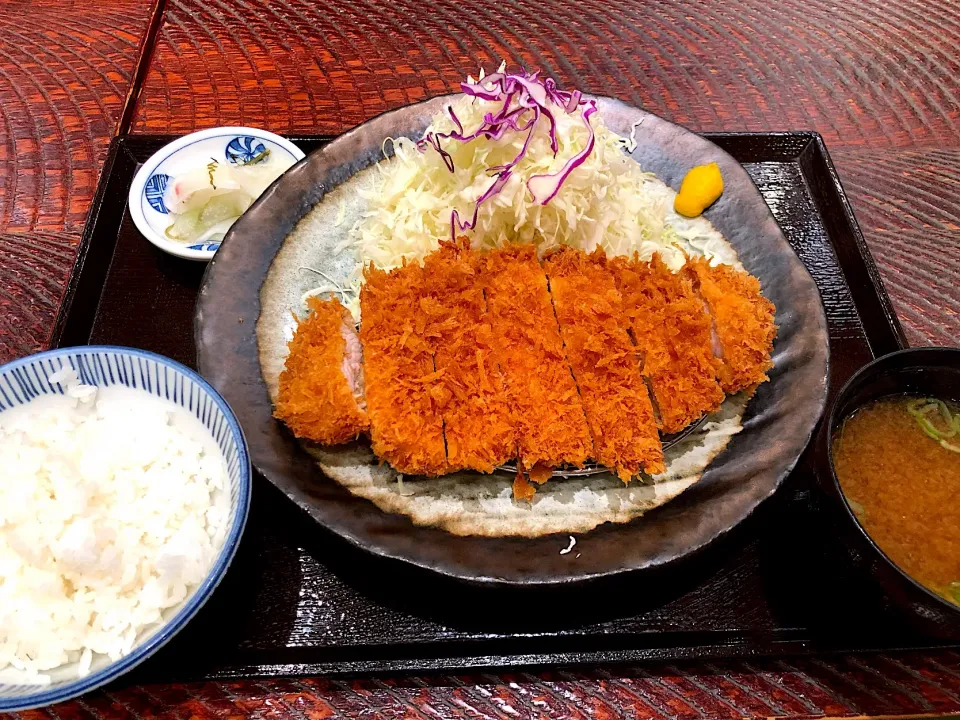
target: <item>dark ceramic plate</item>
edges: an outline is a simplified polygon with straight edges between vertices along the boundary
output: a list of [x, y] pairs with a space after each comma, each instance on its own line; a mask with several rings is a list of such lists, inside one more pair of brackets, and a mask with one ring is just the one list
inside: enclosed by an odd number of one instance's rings
[[626, 524], [602, 526], [578, 538], [577, 553], [558, 554], [564, 543], [554, 535], [533, 539], [458, 537], [434, 528], [416, 527], [404, 516], [387, 514], [328, 479], [271, 414], [271, 404], [260, 370], [255, 327], [260, 310], [259, 290], [277, 252], [298, 221], [327, 193], [379, 159], [384, 137], [419, 136], [449, 98], [437, 98], [382, 115], [347, 133], [299, 163], [264, 194], [233, 227], [207, 271], [198, 298], [195, 328], [200, 372], [226, 397], [244, 427], [255, 467], [321, 525], [370, 552], [472, 582], [534, 585], [570, 583], [631, 571], [662, 567], [689, 555], [731, 530], [776, 490], [797, 461], [823, 411], [827, 390], [828, 340], [825, 314], [815, 283], [785, 239], [750, 177], [734, 159], [710, 142], [678, 126], [613, 99], [599, 98], [597, 103], [608, 127], [624, 136], [637, 121], [642, 121], [633, 157], [674, 189], [692, 165], [718, 161], [725, 180], [725, 193], [705, 215], [736, 249], [745, 268], [760, 279], [765, 293], [777, 307], [778, 336], [774, 350], [775, 367], [748, 406], [741, 431], [693, 487], [668, 504]]

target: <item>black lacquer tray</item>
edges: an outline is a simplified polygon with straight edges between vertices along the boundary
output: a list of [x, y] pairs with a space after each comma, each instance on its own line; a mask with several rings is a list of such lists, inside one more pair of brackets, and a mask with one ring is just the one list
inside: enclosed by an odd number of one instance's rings
[[[569, 591], [478, 589], [365, 554], [319, 528], [263, 478], [255, 478], [252, 512], [240, 551], [223, 584], [197, 618], [172, 643], [134, 673], [130, 683], [247, 676], [556, 665], [609, 662], [935, 647], [945, 644], [913, 633], [867, 581], [843, 563], [817, 507], [810, 449], [778, 493], [720, 543], [685, 564], [658, 575], [602, 581]], [[878, 356], [907, 345], [820, 137], [814, 133], [774, 134], [712, 134], [707, 137], [741, 162], [759, 187], [786, 236], [816, 280], [827, 309], [831, 348], [831, 387], [836, 390], [858, 367]], [[194, 366], [193, 313], [204, 265], [164, 255], [139, 235], [125, 209], [129, 185], [140, 163], [173, 138], [166, 136], [121, 136], [113, 141], [55, 333], [54, 345], [115, 344], [149, 349]], [[326, 138], [293, 138], [307, 152], [323, 144]]]

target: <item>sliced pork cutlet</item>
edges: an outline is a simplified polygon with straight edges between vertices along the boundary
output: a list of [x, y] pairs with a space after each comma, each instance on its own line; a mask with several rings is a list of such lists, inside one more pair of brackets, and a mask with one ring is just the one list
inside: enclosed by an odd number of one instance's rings
[[711, 266], [708, 260], [701, 258], [689, 258], [683, 269], [707, 305], [720, 348], [720, 364], [718, 374], [722, 389], [729, 394], [745, 390], [753, 392], [759, 384], [768, 380], [766, 373], [773, 365], [771, 356], [776, 330], [774, 318], [775, 306], [762, 295], [759, 281], [753, 276], [727, 265]]
[[423, 270], [419, 265], [410, 264], [386, 273], [371, 266], [365, 270], [365, 282], [360, 292], [361, 322], [360, 337], [364, 355], [367, 408], [373, 452], [401, 473], [434, 476], [445, 473], [447, 468], [442, 421], [438, 399], [442, 394], [430, 344], [424, 337], [425, 317], [418, 307], [424, 281]]
[[517, 245], [478, 254], [477, 259], [494, 337], [497, 360], [503, 374], [507, 398], [515, 417], [519, 463], [530, 471], [532, 480], [543, 483], [549, 476], [548, 469], [565, 465], [582, 466], [592, 452], [593, 446], [583, 407], [566, 357], [549, 295], [546, 277], [533, 245]]
[[565, 349], [578, 386], [594, 442], [594, 458], [627, 482], [641, 470], [654, 475], [665, 470], [662, 448], [647, 387], [641, 375], [638, 351], [629, 337], [621, 299], [611, 272], [604, 266], [602, 250], [591, 256], [571, 248], [563, 248], [549, 256], [544, 263]]
[[426, 318], [424, 335], [433, 349], [449, 470], [472, 469], [487, 473], [516, 456], [516, 441], [513, 421], [507, 401], [500, 369], [494, 352], [493, 331], [486, 310], [483, 288], [479, 281], [475, 256], [466, 237], [455, 242], [441, 242], [441, 248], [424, 259], [424, 284], [419, 305]]
[[288, 426], [295, 436], [326, 445], [341, 444], [355, 439], [369, 427], [364, 394], [364, 381], [361, 349], [352, 317], [336, 298], [325, 300], [314, 297], [308, 300], [309, 315], [299, 322], [293, 338], [288, 345], [289, 353], [279, 380], [279, 393], [274, 415]]
[[649, 382], [660, 418], [662, 431], [667, 434], [678, 432], [703, 416], [718, 409], [725, 397], [717, 378], [719, 362], [713, 353], [710, 318], [703, 303], [684, 274], [671, 272], [657, 253], [647, 263], [636, 258], [610, 257], [606, 263], [613, 273], [620, 293], [632, 337], [642, 356], [642, 373]]

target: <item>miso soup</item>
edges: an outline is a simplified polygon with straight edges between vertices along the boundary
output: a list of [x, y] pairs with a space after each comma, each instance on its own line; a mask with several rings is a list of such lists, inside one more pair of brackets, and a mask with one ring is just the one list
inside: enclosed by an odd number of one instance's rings
[[899, 396], [878, 400], [859, 409], [845, 419], [833, 437], [834, 466], [843, 493], [864, 529], [889, 558], [918, 582], [951, 602], [960, 605], [960, 406], [935, 399]]

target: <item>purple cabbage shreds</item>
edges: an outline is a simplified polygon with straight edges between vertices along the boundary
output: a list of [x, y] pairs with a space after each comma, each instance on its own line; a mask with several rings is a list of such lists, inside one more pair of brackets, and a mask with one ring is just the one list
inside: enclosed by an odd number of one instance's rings
[[512, 175], [511, 171], [507, 170], [499, 173], [499, 174], [491, 185], [476, 202], [472, 218], [469, 222], [460, 222], [458, 210], [454, 209], [451, 215], [451, 236], [455, 240], [459, 231], [472, 230], [476, 225], [480, 206], [487, 199], [500, 192]]
[[595, 136], [592, 126], [589, 122], [589, 117], [598, 111], [593, 101], [587, 101], [583, 114], [584, 122], [589, 134], [587, 144], [581, 152], [569, 159], [558, 173], [547, 175], [535, 175], [529, 178], [526, 184], [534, 198], [534, 202], [545, 205], [556, 195], [563, 183], [572, 171], [582, 164], [593, 150], [595, 143]]
[[451, 156], [447, 151], [442, 148], [436, 135], [432, 133], [428, 133], [421, 142], [429, 143], [441, 156], [446, 166], [450, 172], [454, 172], [454, 164]]
[[521, 149], [517, 155], [509, 164], [501, 166], [493, 166], [487, 169], [487, 173], [498, 173], [512, 169], [525, 155], [533, 136], [538, 116], [536, 108], [534, 116], [523, 128], [516, 128], [519, 130], [528, 132], [527, 136]]
[[454, 110], [452, 105], [449, 105], [447, 109], [450, 116], [452, 120], [457, 128], [458, 133], [463, 134], [463, 128], [462, 124], [459, 120]]
[[556, 155], [559, 150], [559, 142], [556, 129], [556, 121], [553, 113], [544, 107], [540, 109], [541, 113], [548, 118], [550, 125], [548, 131], [550, 139], [550, 145], [554, 158]]
[[[494, 73], [475, 83], [461, 83], [461, 87], [464, 93], [471, 96], [493, 101], [500, 99], [503, 87], [502, 83], [507, 76], [503, 73]], [[484, 87], [484, 83], [498, 85], [500, 85], [500, 89]]]
[[578, 107], [581, 101], [582, 96], [579, 90], [572, 92], [567, 100], [567, 103], [565, 107], [566, 112], [570, 113]]
[[[448, 133], [426, 133], [416, 146], [423, 153], [428, 146], [433, 147], [441, 156], [449, 171], [454, 173], [454, 164], [450, 153], [442, 149], [441, 140], [454, 140], [465, 143], [482, 136], [498, 141], [508, 132], [526, 132], [527, 136], [519, 154], [507, 165], [487, 168], [487, 174], [497, 173], [495, 180], [476, 202], [471, 221], [461, 222], [457, 211], [453, 209], [451, 217], [451, 234], [456, 239], [457, 232], [475, 228], [481, 204], [501, 191], [512, 174], [513, 169], [525, 156], [540, 119], [546, 116], [551, 149], [555, 157], [559, 149], [555, 111], [559, 110], [571, 114], [584, 104], [582, 118], [590, 137], [584, 150], [568, 160], [560, 171], [553, 174], [532, 176], [526, 184], [536, 202], [545, 205], [555, 196], [570, 173], [582, 164], [593, 150], [595, 143], [594, 131], [589, 119], [598, 109], [593, 101], [584, 101], [579, 90], [567, 91], [559, 89], [553, 79], [539, 80], [539, 72], [514, 74], [497, 72], [473, 83], [461, 82], [461, 88], [468, 97], [503, 103], [496, 112], [486, 113], [480, 126], [470, 134], [465, 131], [452, 106], [448, 106], [448, 112], [456, 129]], [[524, 123], [522, 119], [529, 115], [533, 116]]]

